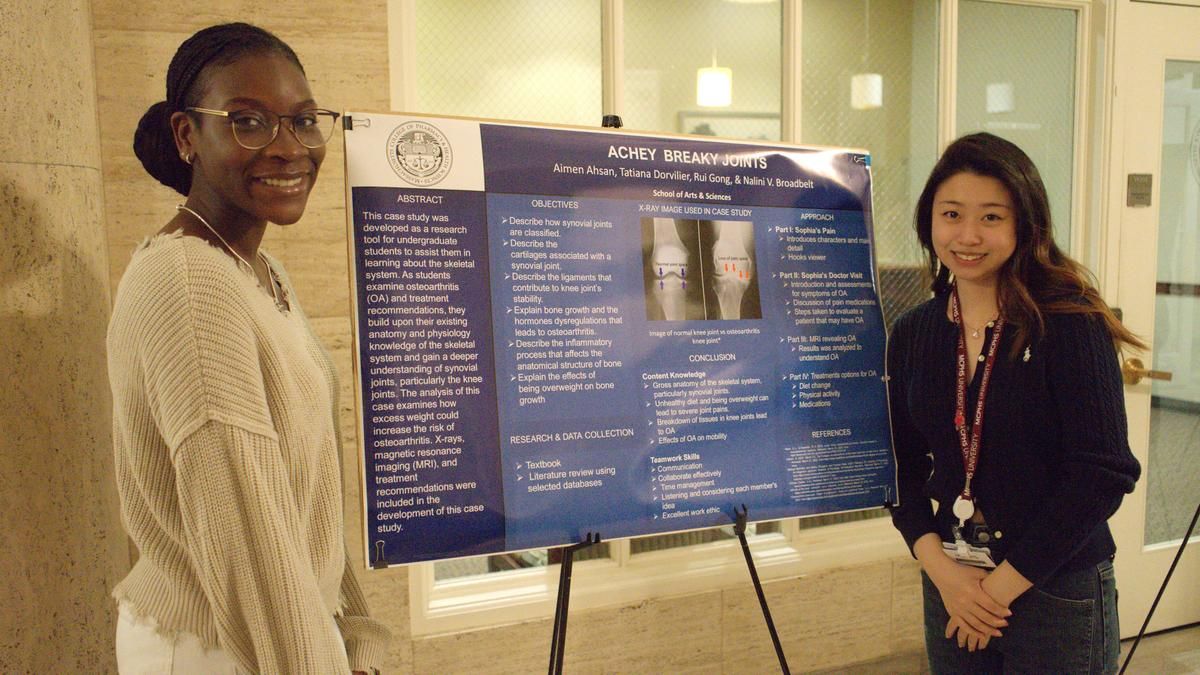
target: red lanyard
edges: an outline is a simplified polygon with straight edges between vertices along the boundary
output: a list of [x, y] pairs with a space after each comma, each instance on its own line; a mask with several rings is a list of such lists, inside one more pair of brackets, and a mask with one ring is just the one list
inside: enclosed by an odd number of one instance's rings
[[996, 320], [986, 357], [969, 437], [965, 417], [967, 386], [967, 357], [965, 329], [961, 316], [958, 294], [955, 287], [950, 298], [952, 319], [959, 327], [957, 350], [956, 407], [954, 422], [958, 433], [965, 475], [965, 485], [960, 497], [955, 503], [953, 510], [962, 522], [971, 517], [974, 511], [971, 483], [978, 462], [987, 390], [999, 345], [1004, 322], [1003, 318]]

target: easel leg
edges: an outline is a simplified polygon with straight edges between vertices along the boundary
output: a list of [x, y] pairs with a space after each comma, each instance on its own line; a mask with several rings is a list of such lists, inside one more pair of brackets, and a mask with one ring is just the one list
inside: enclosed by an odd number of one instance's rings
[[568, 615], [570, 589], [573, 569], [573, 555], [575, 551], [600, 543], [601, 539], [598, 533], [589, 532], [583, 541], [563, 548], [563, 554], [561, 563], [557, 603], [552, 633], [552, 640], [549, 663], [548, 675], [561, 675], [565, 653], [567, 619]]
[[784, 675], [790, 675], [790, 671], [765, 597], [745, 534], [748, 510], [744, 503], [739, 511], [735, 506], [735, 531], [739, 539], [749, 572], [771, 637], [781, 670]]

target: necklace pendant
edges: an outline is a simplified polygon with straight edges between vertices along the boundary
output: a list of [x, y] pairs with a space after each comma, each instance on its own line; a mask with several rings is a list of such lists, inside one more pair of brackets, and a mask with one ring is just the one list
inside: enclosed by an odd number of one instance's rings
[[971, 334], [972, 338], [978, 338], [980, 334], [979, 333], [979, 329], [974, 329]]

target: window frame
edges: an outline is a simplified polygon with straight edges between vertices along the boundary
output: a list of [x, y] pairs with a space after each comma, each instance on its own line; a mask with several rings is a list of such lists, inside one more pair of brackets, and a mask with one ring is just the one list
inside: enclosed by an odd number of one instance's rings
[[[988, 3], [1070, 10], [1076, 12], [1076, 56], [1074, 73], [1075, 87], [1072, 144], [1073, 154], [1072, 169], [1069, 252], [1072, 257], [1086, 261], [1091, 268], [1096, 261], [1090, 247], [1095, 241], [1091, 206], [1097, 203], [1098, 186], [1093, 185], [1090, 123], [1096, 103], [1093, 99], [1093, 37], [1092, 0], [973, 0]], [[958, 136], [957, 123], [958, 10], [960, 0], [939, 0], [938, 123], [938, 156]]]

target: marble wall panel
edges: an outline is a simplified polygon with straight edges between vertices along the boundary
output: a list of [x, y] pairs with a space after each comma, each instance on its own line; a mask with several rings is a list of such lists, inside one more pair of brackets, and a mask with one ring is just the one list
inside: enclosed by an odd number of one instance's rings
[[96, 103], [91, 44], [91, 25], [86, 1], [59, 1], [34, 3], [0, 2], [0, 81], [3, 87], [3, 104], [0, 108], [0, 142], [4, 161], [98, 167], [98, 139], [96, 131]]
[[[659, 600], [626, 607], [572, 613], [568, 625], [564, 672], [588, 674], [603, 673], [721, 673], [720, 632], [721, 596], [715, 592]], [[535, 621], [487, 630], [414, 640], [414, 672], [447, 673], [524, 673], [545, 670], [548, 664], [552, 624], [548, 621]]]
[[895, 559], [893, 566], [891, 629], [891, 648], [894, 653], [917, 652], [924, 654], [924, 624], [922, 588], [920, 566], [916, 561], [910, 558]]
[[0, 672], [89, 672], [111, 670], [115, 609], [108, 592], [128, 569], [129, 557], [115, 493], [111, 439], [111, 408], [105, 358], [105, 334], [110, 308], [101, 202], [100, 172], [93, 168], [6, 161], [6, 149], [0, 148], [0, 339], [0, 500], [5, 525], [0, 531], [0, 596], [5, 599], [0, 621]]
[[[764, 589], [779, 636], [791, 669], [795, 671], [807, 671], [876, 659], [888, 655], [892, 594], [892, 561], [862, 564], [765, 584]], [[723, 660], [725, 673], [767, 672], [778, 664], [753, 586], [748, 585], [724, 591], [723, 636]]]
[[[135, 12], [125, 3], [98, 2], [94, 6], [98, 96], [107, 210], [112, 245], [111, 278], [115, 287], [136, 243], [169, 220], [183, 197], [148, 176], [132, 152], [132, 138], [139, 119], [149, 106], [165, 97], [165, 71], [177, 47], [195, 30], [221, 21], [248, 20], [275, 32], [296, 50], [306, 69], [311, 86], [320, 104], [331, 109], [387, 110], [388, 101], [386, 10], [383, 0], [357, 0], [353, 3], [307, 3], [302, 21], [280, 6], [270, 5], [248, 14], [243, 3], [225, 3], [197, 18], [160, 3], [134, 2]], [[349, 311], [344, 202], [344, 159], [339, 135], [334, 136], [304, 218], [293, 226], [269, 230], [264, 246], [285, 261], [310, 316], [347, 316]], [[358, 17], [343, 25], [342, 16]], [[340, 19], [335, 25], [328, 22], [333, 14]]]
[[155, 31], [167, 26], [190, 33], [209, 25], [225, 22], [243, 21], [264, 26], [277, 33], [309, 37], [364, 34], [381, 31], [386, 20], [382, 2], [357, 0], [339, 4], [327, 0], [283, 5], [259, 0], [211, 0], [200, 7], [188, 4], [152, 3], [139, 0], [132, 3], [124, 0], [92, 0], [96, 30], [118, 29], [136, 31]]
[[[657, 599], [622, 608], [582, 612], [570, 617], [564, 672], [597, 673], [628, 673], [651, 672], [676, 673], [721, 673], [722, 598], [720, 592], [714, 591], [695, 595]], [[549, 637], [547, 633], [543, 649], [548, 651]]]
[[[412, 641], [412, 673], [472, 673], [482, 675], [494, 673], [529, 673], [544, 672], [547, 668], [552, 623], [549, 619], [498, 627], [488, 630], [467, 632]], [[572, 631], [568, 630], [568, 657], [571, 652]], [[564, 664], [564, 671], [573, 672]]]
[[0, 505], [5, 524], [0, 533], [0, 596], [5, 600], [0, 622], [0, 672], [73, 672], [113, 670], [114, 605], [107, 593], [130, 565], [112, 479], [110, 399], [106, 375], [104, 339], [109, 313], [106, 248], [89, 11], [86, 0], [52, 0], [41, 3], [0, 3], [0, 279]]
[[[648, 602], [626, 607], [572, 613], [568, 625], [564, 671], [575, 673], [669, 672], [674, 673], [719, 673], [720, 593], [712, 593]], [[414, 641], [414, 672], [479, 673], [512, 673], [535, 672], [547, 668], [552, 627], [549, 621], [535, 621], [487, 630], [426, 638]]]

